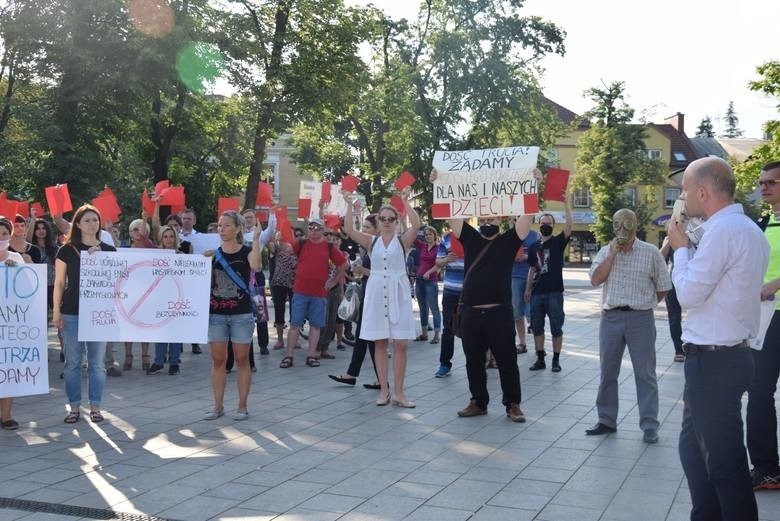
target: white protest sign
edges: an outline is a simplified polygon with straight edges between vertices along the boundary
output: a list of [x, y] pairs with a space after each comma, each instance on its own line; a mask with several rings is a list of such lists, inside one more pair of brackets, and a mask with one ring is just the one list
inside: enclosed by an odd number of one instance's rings
[[200, 233], [198, 234], [193, 234], [184, 239], [190, 242], [192, 246], [192, 254], [201, 254], [209, 250], [216, 250], [221, 244], [221, 240], [218, 233]]
[[79, 300], [79, 341], [121, 341], [207, 343], [208, 333], [211, 275], [211, 259], [200, 255], [173, 254], [161, 252], [138, 253], [131, 250], [121, 250], [117, 252], [99, 252], [81, 257]]
[[538, 182], [533, 172], [537, 165], [539, 147], [531, 146], [514, 147], [460, 151], [435, 151], [433, 161], [433, 167], [437, 172], [437, 177], [434, 183], [434, 195], [432, 212], [433, 218], [464, 218], [531, 214], [539, 211], [538, 202]]
[[29, 264], [15, 267], [0, 266], [0, 397], [14, 397], [49, 393], [47, 337], [47, 266], [39, 264]]
[[[299, 199], [311, 199], [311, 210], [308, 219], [319, 218], [319, 202], [322, 196], [322, 183], [314, 181], [304, 181], [300, 181]], [[331, 201], [324, 207], [323, 214], [336, 214], [340, 216], [346, 216], [347, 204], [341, 193], [341, 188], [340, 184], [331, 184]]]

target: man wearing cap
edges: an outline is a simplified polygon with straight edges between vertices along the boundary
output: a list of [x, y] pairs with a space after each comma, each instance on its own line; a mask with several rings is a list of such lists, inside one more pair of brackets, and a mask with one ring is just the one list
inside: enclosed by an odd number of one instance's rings
[[620, 209], [613, 216], [614, 239], [599, 251], [590, 270], [591, 283], [595, 286], [603, 285], [601, 306], [602, 310], [599, 329], [600, 381], [597, 397], [598, 423], [586, 431], [586, 435], [600, 435], [617, 431], [618, 404], [618, 379], [624, 351], [628, 347], [636, 382], [640, 427], [643, 431], [643, 441], [655, 444], [658, 440], [658, 411], [659, 405], [655, 350], [656, 331], [653, 310], [671, 288], [671, 280], [664, 260], [658, 248], [636, 238], [637, 218], [634, 212], [628, 209]]
[[[298, 342], [300, 330], [305, 319], [309, 322], [308, 352], [305, 365], [317, 368], [320, 364], [317, 348], [321, 328], [326, 325], [327, 292], [343, 279], [347, 264], [345, 256], [324, 238], [324, 221], [320, 218], [312, 218], [308, 225], [308, 238], [299, 241], [293, 245], [297, 260], [293, 293], [290, 330], [288, 336], [286, 355], [280, 363], [280, 368], [290, 368], [293, 364], [293, 351]], [[332, 276], [329, 276], [329, 261], [335, 265], [336, 269]]]
[[686, 311], [682, 338], [686, 358], [684, 368], [685, 377], [683, 418], [679, 442], [680, 459], [687, 479], [691, 498], [691, 520], [753, 521], [758, 519], [757, 507], [751, 481], [744, 441], [740, 400], [753, 381], [754, 363], [748, 340], [757, 335], [760, 321], [760, 296], [769, 258], [769, 245], [761, 230], [734, 201], [736, 183], [730, 165], [720, 158], [708, 157], [691, 162], [683, 175], [681, 199], [685, 201], [685, 215], [704, 218], [702, 237], [696, 249], [692, 248], [682, 222], [670, 221], [668, 228], [669, 243], [675, 251], [672, 277], [680, 304]]

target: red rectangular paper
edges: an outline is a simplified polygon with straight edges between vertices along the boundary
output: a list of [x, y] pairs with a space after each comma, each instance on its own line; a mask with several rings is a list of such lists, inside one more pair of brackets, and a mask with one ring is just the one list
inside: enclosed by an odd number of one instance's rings
[[312, 200], [307, 198], [305, 199], [298, 199], [298, 217], [301, 218], [308, 219], [310, 215], [311, 209]]
[[331, 200], [331, 182], [327, 181], [322, 183], [321, 190], [321, 200], [328, 204]]
[[540, 211], [537, 194], [524, 194], [524, 214], [532, 214], [537, 213]]
[[183, 186], [168, 187], [161, 195], [160, 201], [160, 205], [181, 206], [185, 205], [185, 192]]
[[446, 219], [450, 217], [450, 203], [436, 203], [431, 205], [431, 212], [432, 218], [437, 219]]
[[152, 215], [154, 211], [155, 204], [150, 198], [146, 189], [143, 190], [142, 197], [142, 211], [148, 215]]
[[104, 196], [97, 197], [92, 200], [92, 205], [96, 207], [100, 213], [101, 217], [103, 221], [117, 222], [119, 219], [120, 212], [115, 200], [110, 197]]
[[357, 188], [360, 182], [358, 178], [352, 175], [345, 175], [341, 180], [341, 189], [348, 192], [353, 193]]
[[459, 258], [464, 258], [464, 252], [462, 244], [459, 239], [455, 237], [454, 233], [450, 232], [449, 236], [450, 238], [450, 252], [454, 255]]
[[258, 221], [259, 222], [267, 222], [269, 218], [269, 212], [267, 211], [256, 211], [255, 214]]
[[240, 202], [239, 198], [235, 197], [219, 197], [218, 200], [218, 205], [217, 218], [219, 218], [224, 212], [232, 210], [235, 211], [239, 211]]
[[398, 196], [392, 196], [389, 202], [391, 206], [397, 210], [400, 215], [405, 215], [405, 207], [402, 199]]
[[171, 213], [173, 214], [177, 214], [177, 215], [184, 211], [186, 207], [186, 205], [182, 204], [178, 205], [171, 205]]
[[26, 218], [29, 218], [30, 216], [29, 212], [30, 206], [29, 202], [23, 201], [17, 201], [17, 213], [21, 215]]
[[396, 189], [400, 191], [407, 187], [412, 186], [415, 180], [415, 178], [409, 171], [405, 171], [396, 179], [395, 184]]
[[272, 206], [273, 202], [273, 191], [272, 187], [269, 183], [265, 182], [259, 182], [258, 185], [256, 200], [256, 206]]
[[170, 186], [170, 182], [168, 180], [164, 180], [159, 182], [155, 185], [155, 190], [154, 192], [157, 197], [161, 197], [164, 193], [164, 192], [168, 190]]
[[46, 187], [45, 192], [48, 207], [52, 216], [63, 214], [72, 210], [72, 205], [68, 189], [67, 184], [63, 184], [59, 185]]
[[543, 197], [545, 200], [564, 201], [564, 197], [570, 175], [570, 171], [554, 168], [550, 168], [547, 172], [545, 183], [545, 188], [543, 193]]
[[5, 198], [0, 200], [0, 216], [4, 216], [13, 222], [13, 220], [17, 212], [17, 201], [10, 200]]
[[30, 207], [31, 211], [35, 213], [36, 217], [42, 217], [45, 213], [41, 204], [41, 203], [37, 202], [33, 202]]
[[324, 220], [326, 227], [336, 230], [340, 228], [340, 218], [338, 214], [324, 214]]
[[278, 206], [273, 209], [275, 215], [277, 220], [277, 223], [288, 222], [287, 211], [287, 206]]

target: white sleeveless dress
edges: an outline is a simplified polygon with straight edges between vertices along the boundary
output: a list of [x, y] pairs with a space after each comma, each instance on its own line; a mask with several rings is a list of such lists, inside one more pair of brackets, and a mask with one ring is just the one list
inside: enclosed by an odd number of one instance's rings
[[414, 320], [410, 285], [406, 271], [405, 257], [403, 247], [398, 237], [394, 237], [386, 248], [381, 237], [374, 244], [370, 255], [371, 263], [371, 272], [366, 286], [360, 338], [364, 340], [399, 339], [411, 340], [415, 338], [416, 329]]

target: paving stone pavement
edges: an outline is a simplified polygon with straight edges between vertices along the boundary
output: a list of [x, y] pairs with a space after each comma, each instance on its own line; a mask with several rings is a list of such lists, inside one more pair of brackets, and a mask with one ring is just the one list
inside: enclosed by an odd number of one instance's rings
[[[229, 419], [237, 401], [234, 374], [228, 377], [226, 416], [212, 422], [200, 419], [212, 404], [208, 352], [194, 356], [186, 345], [180, 376], [146, 375], [137, 367], [118, 378], [108, 378], [104, 395], [105, 423], [91, 424], [85, 417], [72, 427], [63, 423], [65, 399], [56, 342], [50, 342], [50, 395], [16, 399], [14, 412], [22, 426], [17, 432], [0, 431], [0, 496], [184, 520], [366, 521], [579, 520], [681, 521], [688, 518], [690, 499], [676, 449], [682, 408], [682, 364], [672, 362], [673, 350], [662, 306], [656, 314], [661, 430], [658, 445], [643, 444], [638, 422], [632, 371], [626, 354], [621, 374], [619, 431], [605, 437], [586, 437], [583, 431], [597, 421], [594, 407], [599, 375], [597, 337], [599, 291], [589, 287], [585, 269], [566, 269], [566, 319], [561, 373], [529, 372], [533, 354], [518, 355], [527, 423], [514, 425], [505, 417], [496, 370], [488, 370], [492, 400], [487, 417], [458, 418], [455, 413], [469, 401], [463, 356], [457, 344], [452, 376], [436, 380], [439, 347], [420, 342], [410, 344], [406, 394], [418, 404], [415, 409], [375, 406], [376, 394], [359, 384], [374, 381], [369, 360], [355, 388], [328, 380], [327, 373], [345, 373], [351, 351], [334, 351], [336, 360], [323, 360], [321, 368], [305, 367], [303, 351], [297, 351], [294, 368], [279, 370], [280, 351], [257, 357], [258, 372], [254, 375], [247, 422]], [[757, 493], [761, 520], [780, 521], [780, 492]], [[0, 508], [0, 520], [73, 520], [77, 517]]]

